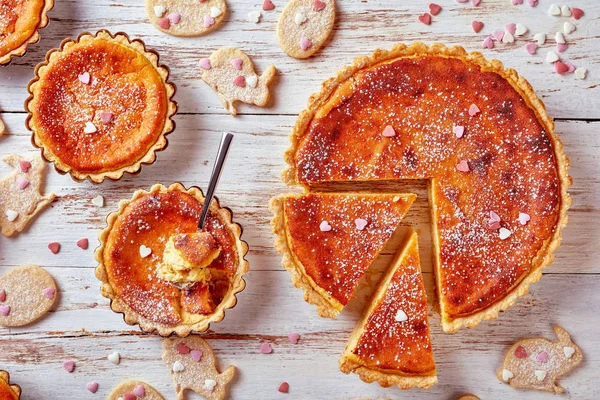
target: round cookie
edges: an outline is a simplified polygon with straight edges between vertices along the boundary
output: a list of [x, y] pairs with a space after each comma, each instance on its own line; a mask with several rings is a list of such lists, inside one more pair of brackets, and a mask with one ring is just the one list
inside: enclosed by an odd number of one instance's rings
[[300, 59], [308, 58], [317, 52], [323, 45], [333, 30], [336, 12], [335, 4], [335, 0], [291, 0], [284, 9], [279, 19], [277, 26], [277, 37], [280, 46], [289, 56]]
[[113, 389], [111, 393], [108, 395], [107, 400], [128, 400], [127, 396], [135, 399], [142, 398], [145, 400], [166, 400], [156, 389], [144, 382], [133, 380], [128, 380], [121, 383]]
[[226, 0], [146, 0], [146, 7], [149, 19], [154, 26], [163, 32], [175, 36], [179, 36], [186, 37], [203, 35], [217, 28], [224, 20], [227, 9]]
[[4, 275], [0, 279], [0, 325], [6, 327], [14, 327], [26, 325], [40, 318], [50, 310], [56, 301], [57, 295], [57, 288], [54, 280], [50, 274], [42, 268], [32, 265], [27, 265], [15, 268]]

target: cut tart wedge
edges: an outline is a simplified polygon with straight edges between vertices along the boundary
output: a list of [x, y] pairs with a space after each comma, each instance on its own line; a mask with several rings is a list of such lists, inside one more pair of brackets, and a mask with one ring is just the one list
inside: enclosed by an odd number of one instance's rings
[[403, 389], [409, 389], [415, 387], [426, 389], [437, 383], [436, 368], [432, 350], [428, 320], [428, 309], [425, 289], [421, 272], [417, 236], [412, 230], [405, 245], [398, 253], [392, 265], [382, 277], [370, 301], [352, 334], [339, 362], [340, 370], [347, 374], [351, 372], [358, 374], [363, 381], [370, 383], [376, 381], [383, 387], [395, 385]]
[[313, 193], [309, 194], [292, 194], [276, 197], [271, 200], [270, 207], [274, 214], [271, 224], [273, 231], [277, 236], [275, 244], [276, 249], [283, 255], [282, 265], [293, 274], [293, 285], [304, 290], [306, 302], [316, 305], [319, 315], [330, 318], [336, 317], [353, 296], [360, 279], [381, 252], [414, 201], [416, 196], [411, 194], [368, 194], [356, 193], [350, 194]]
[[307, 189], [328, 183], [368, 182], [422, 179], [429, 181], [437, 289], [444, 332], [456, 332], [461, 326], [473, 327], [482, 320], [495, 318], [528, 291], [530, 284], [542, 278], [541, 270], [553, 261], [553, 252], [560, 244], [571, 200], [567, 190], [571, 183], [568, 173], [569, 162], [543, 104], [526, 80], [496, 60], [487, 61], [480, 53], [468, 53], [461, 47], [448, 48], [440, 44], [413, 43], [410, 47], [400, 43], [389, 51], [377, 50], [369, 57], [358, 57], [353, 65], [342, 68], [336, 77], [325, 81], [320, 92], [310, 97], [307, 109], [300, 114], [290, 138], [292, 145], [285, 155], [289, 167], [282, 175], [287, 185], [299, 185]]

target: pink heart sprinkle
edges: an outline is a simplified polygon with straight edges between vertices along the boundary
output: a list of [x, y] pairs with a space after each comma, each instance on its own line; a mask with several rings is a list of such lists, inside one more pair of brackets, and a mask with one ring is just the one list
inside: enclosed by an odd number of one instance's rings
[[500, 30], [497, 30], [492, 33], [493, 38], [498, 41], [500, 41], [502, 40], [504, 36], [504, 32]]
[[158, 21], [158, 25], [163, 29], [169, 29], [170, 27], [170, 20], [167, 18], [160, 18]]
[[4, 289], [0, 289], [0, 302], [4, 302], [6, 299], [6, 291]]
[[429, 4], [429, 10], [431, 15], [438, 15], [442, 8], [440, 5], [434, 3], [430, 3], [432, 4]]
[[275, 7], [271, 0], [264, 0], [262, 8], [265, 11], [269, 11], [274, 9]]
[[242, 68], [243, 60], [240, 58], [235, 58], [230, 61], [231, 65], [237, 70], [241, 70]]
[[0, 314], [3, 316], [7, 316], [9, 315], [11, 310], [10, 306], [4, 305], [0, 305]]
[[89, 243], [88, 239], [86, 238], [82, 238], [76, 242], [76, 245], [80, 248], [84, 250], [88, 249]]
[[569, 68], [564, 62], [560, 61], [556, 61], [554, 64], [555, 68], [555, 71], [559, 74], [563, 74], [567, 73]]
[[489, 214], [490, 218], [490, 222], [500, 222], [501, 220], [500, 216], [496, 213], [494, 211], [490, 211]]
[[127, 393], [123, 395], [123, 400], [137, 400], [137, 396], [131, 393]]
[[532, 7], [534, 7], [538, 5], [538, 0], [528, 0], [528, 4]]
[[484, 27], [484, 23], [483, 22], [474, 20], [473, 22], [472, 20], [472, 28], [475, 33], [479, 33], [483, 28]]
[[422, 23], [426, 25], [430, 25], [431, 23], [431, 15], [428, 13], [424, 13], [418, 17], [418, 20]]
[[199, 62], [200, 67], [206, 70], [210, 70], [212, 68], [211, 65], [210, 60], [207, 58], [202, 58]]
[[291, 344], [297, 344], [300, 338], [300, 335], [297, 333], [289, 333], [288, 336], [288, 338]]
[[527, 353], [526, 349], [522, 346], [518, 346], [516, 350], [515, 351], [515, 357], [520, 358], [522, 359], [527, 358]]
[[187, 345], [183, 343], [179, 343], [176, 348], [178, 354], [188, 354], [190, 353], [190, 349]]
[[459, 3], [466, 3], [470, 0], [455, 0]]
[[326, 6], [326, 5], [327, 4], [320, 0], [315, 0], [314, 5], [314, 11], [318, 12], [323, 10]]
[[488, 229], [493, 231], [498, 230], [502, 227], [501, 226], [500, 222], [489, 222], [488, 225]]
[[544, 351], [537, 354], [539, 355], [536, 356], [536, 360], [541, 363], [545, 363], [548, 362], [549, 358], [549, 356], [547, 352]]
[[99, 386], [97, 382], [89, 382], [86, 386], [88, 391], [89, 391], [92, 393], [96, 393], [98, 389], [98, 385]]
[[396, 133], [393, 127], [389, 125], [387, 125], [384, 129], [382, 133], [383, 136], [386, 137], [394, 137]]
[[561, 53], [567, 50], [568, 46], [568, 44], [564, 43], [556, 43], [557, 51]]
[[145, 396], [145, 387], [141, 384], [137, 386], [132, 391], [135, 396], [140, 397], [140, 398]]
[[453, 131], [454, 135], [455, 133], [456, 138], [462, 138], [464, 134], [465, 129], [464, 126], [454, 126]]
[[514, 23], [510, 23], [505, 25], [505, 30], [513, 35], [515, 35], [516, 29], [516, 24]]
[[478, 6], [481, 2], [481, 0], [472, 0], [472, 5], [474, 6]]
[[63, 367], [67, 372], [71, 373], [73, 372], [75, 367], [75, 363], [74, 362], [69, 360], [70, 361], [66, 361], [63, 363]]
[[459, 171], [464, 172], [468, 172], [470, 171], [468, 163], [466, 160], [462, 160], [456, 165], [456, 169]]
[[18, 189], [22, 190], [28, 187], [29, 186], [29, 182], [27, 179], [20, 177], [18, 177], [16, 181]]
[[578, 20], [584, 15], [584, 11], [582, 9], [578, 8], [572, 8], [571, 10], [573, 18], [577, 20]]
[[273, 351], [270, 343], [263, 343], [260, 348], [260, 352], [263, 354], [269, 354]]
[[100, 120], [105, 124], [109, 124], [112, 120], [114, 115], [112, 112], [109, 112], [103, 111], [99, 113]]
[[53, 288], [46, 288], [42, 290], [42, 292], [47, 299], [52, 300], [54, 297], [55, 293], [55, 289]]
[[468, 111], [470, 116], [474, 116], [481, 112], [477, 105], [473, 104], [472, 103]]
[[305, 51], [311, 47], [312, 47], [312, 42], [310, 39], [306, 38], [301, 38], [300, 43], [300, 48], [304, 51]]
[[570, 62], [569, 63], [568, 61], [564, 63], [566, 64], [568, 68], [567, 73], [572, 73], [574, 72], [576, 68], [575, 65]]
[[529, 54], [534, 55], [537, 51], [538, 45], [535, 43], [528, 43], [525, 47], [526, 50]]
[[202, 351], [198, 350], [193, 350], [190, 352], [190, 356], [193, 361], [198, 362], [199, 362], [203, 354]]
[[519, 5], [523, 4], [523, 0], [512, 0], [512, 4], [515, 5]]
[[53, 254], [57, 254], [60, 250], [61, 244], [57, 242], [53, 242], [48, 244], [48, 248]]
[[175, 24], [179, 23], [181, 19], [181, 14], [177, 12], [173, 13], [171, 13], [167, 15], [168, 20], [169, 18], [170, 23]]
[[368, 223], [368, 221], [364, 219], [358, 218], [359, 219], [355, 219], [355, 221], [356, 229], [361, 231], [364, 230]]
[[489, 36], [485, 38], [482, 43], [482, 47], [485, 48], [491, 49], [494, 48], [494, 45], [492, 37], [489, 37]]
[[89, 73], [88, 72], [84, 72], [83, 74], [78, 75], [78, 79], [81, 80], [79, 81], [85, 84], [89, 84], [91, 79], [91, 77]]
[[525, 213], [519, 213], [519, 221], [521, 224], [522, 225], [526, 225], [530, 220], [531, 219], [529, 214]]
[[319, 227], [320, 231], [324, 232], [328, 232], [332, 230], [332, 228], [330, 224], [326, 221], [325, 220], [321, 222]]
[[286, 382], [282, 382], [278, 388], [278, 391], [282, 393], [288, 393], [289, 391], [289, 384]]
[[239, 76], [235, 78], [233, 83], [237, 86], [243, 88], [246, 86], [246, 81], [244, 76]]
[[214, 25], [215, 21], [210, 15], [205, 15], [203, 19], [205, 29], [206, 28], [208, 28]]
[[31, 164], [29, 161], [25, 160], [20, 160], [19, 163], [21, 171], [24, 173], [29, 172], [27, 171], [31, 168]]

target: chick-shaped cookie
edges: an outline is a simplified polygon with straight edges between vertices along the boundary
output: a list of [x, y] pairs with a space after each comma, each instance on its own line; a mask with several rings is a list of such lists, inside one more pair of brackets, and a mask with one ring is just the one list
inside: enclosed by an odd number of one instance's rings
[[3, 161], [15, 169], [13, 172], [0, 180], [0, 223], [1, 233], [7, 237], [11, 236], [17, 232], [21, 232], [34, 217], [48, 205], [53, 201], [55, 197], [53, 193], [43, 196], [41, 193], [43, 176], [46, 167], [44, 162], [39, 156], [30, 161], [14, 154], [3, 157]]
[[10, 376], [8, 372], [0, 370], [0, 399], [5, 400], [20, 400], [21, 388], [17, 385], [10, 383]]
[[272, 64], [260, 77], [256, 74], [253, 63], [243, 51], [233, 48], [223, 48], [216, 51], [207, 58], [201, 59], [199, 64], [202, 72], [201, 79], [209, 85], [218, 95], [224, 106], [232, 115], [236, 115], [237, 111], [233, 104], [237, 101], [262, 107], [266, 106], [270, 99], [269, 86], [275, 77], [276, 69]]
[[566, 330], [558, 326], [554, 326], [554, 331], [559, 341], [553, 342], [544, 338], [530, 338], [520, 340], [511, 346], [504, 358], [502, 369], [498, 371], [497, 376], [501, 380], [516, 388], [540, 390], [558, 393], [564, 393], [564, 389], [555, 382], [559, 377], [568, 373], [581, 363], [583, 357], [581, 349], [571, 341], [570, 337]]
[[185, 390], [191, 390], [209, 400], [221, 400], [226, 398], [228, 385], [234, 377], [236, 366], [229, 366], [223, 373], [219, 373], [216, 367], [216, 360], [213, 351], [207, 342], [198, 336], [190, 336], [185, 338], [164, 339], [163, 344], [163, 359], [167, 364], [176, 387], [178, 399], [183, 400]]

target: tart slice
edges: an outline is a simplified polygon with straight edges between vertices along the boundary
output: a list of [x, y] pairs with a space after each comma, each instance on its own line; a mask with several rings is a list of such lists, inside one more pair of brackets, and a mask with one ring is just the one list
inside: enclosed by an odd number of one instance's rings
[[293, 274], [293, 282], [295, 286], [304, 290], [306, 302], [317, 306], [317, 311], [322, 317], [335, 318], [353, 296], [360, 279], [381, 252], [417, 196], [410, 194], [311, 194], [292, 194], [276, 197], [271, 200], [270, 207], [275, 215], [271, 223], [273, 231], [277, 236], [275, 247], [283, 256], [282, 265]]
[[417, 236], [416, 232], [412, 231], [404, 248], [399, 251], [393, 264], [381, 279], [370, 301], [354, 331], [339, 362], [341, 371], [347, 374], [351, 372], [358, 374], [363, 381], [370, 383], [376, 381], [383, 387], [395, 385], [403, 389], [409, 389], [415, 387], [426, 389], [437, 383], [436, 371], [430, 338], [427, 301], [420, 265]]
[[95, 35], [83, 33], [75, 40], [64, 40], [60, 49], [51, 50], [46, 57], [46, 61], [36, 67], [36, 78], [29, 83], [30, 96], [26, 101], [26, 109], [29, 113], [26, 125], [33, 132], [32, 141], [35, 146], [42, 149], [42, 154], [60, 173], [70, 173], [75, 180], [87, 179], [97, 184], [107, 178], [117, 180], [125, 173], [137, 173], [142, 165], [154, 162], [156, 152], [164, 149], [167, 145], [166, 135], [175, 129], [172, 117], [176, 111], [176, 103], [172, 101], [176, 86], [168, 81], [169, 70], [164, 65], [159, 65], [157, 52], [146, 49], [142, 41], [129, 39], [125, 34], [119, 33], [113, 36], [108, 31], [100, 31]]
[[21, 393], [21, 389], [19, 385], [13, 384], [10, 383], [10, 376], [8, 372], [0, 370], [0, 399], [5, 400], [19, 400]]

